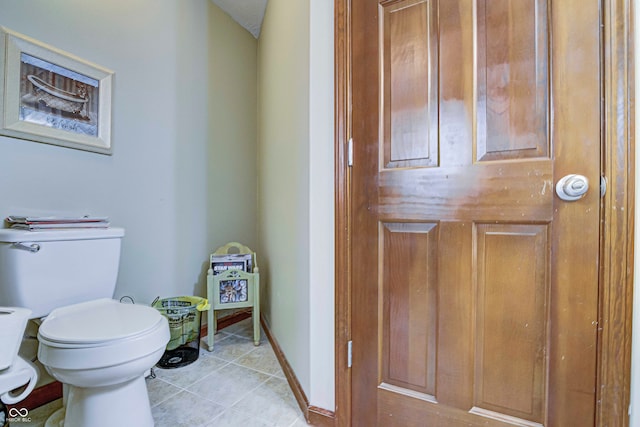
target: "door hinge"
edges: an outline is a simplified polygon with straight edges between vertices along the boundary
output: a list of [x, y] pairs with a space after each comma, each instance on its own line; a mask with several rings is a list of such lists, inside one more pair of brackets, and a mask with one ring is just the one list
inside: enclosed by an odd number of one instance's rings
[[347, 154], [347, 165], [350, 167], [354, 166], [353, 165], [353, 138], [350, 138], [348, 141]]
[[352, 342], [350, 339], [347, 344], [347, 367], [350, 368], [352, 367]]

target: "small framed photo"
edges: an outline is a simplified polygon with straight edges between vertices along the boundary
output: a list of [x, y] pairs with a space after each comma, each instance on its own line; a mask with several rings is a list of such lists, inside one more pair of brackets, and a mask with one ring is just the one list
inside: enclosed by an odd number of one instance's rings
[[228, 280], [220, 280], [219, 287], [220, 303], [223, 304], [235, 303], [248, 301], [248, 279], [230, 279]]
[[111, 155], [112, 151], [111, 136], [111, 108], [113, 72], [107, 69], [0, 26], [0, 135]]

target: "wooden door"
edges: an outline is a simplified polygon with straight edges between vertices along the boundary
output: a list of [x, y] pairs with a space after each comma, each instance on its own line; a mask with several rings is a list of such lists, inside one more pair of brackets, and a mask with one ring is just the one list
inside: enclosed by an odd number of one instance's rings
[[[353, 0], [351, 6], [352, 125], [354, 152], [351, 176], [352, 260], [352, 426], [532, 426], [587, 427], [595, 423], [597, 347], [601, 121], [600, 3], [595, 0]], [[553, 187], [567, 173], [587, 176], [591, 187], [584, 198], [571, 202], [559, 200]]]

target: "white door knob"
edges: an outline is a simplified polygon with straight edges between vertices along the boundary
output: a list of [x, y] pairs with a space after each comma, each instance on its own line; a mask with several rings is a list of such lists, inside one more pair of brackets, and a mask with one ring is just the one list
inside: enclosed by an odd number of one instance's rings
[[588, 179], [584, 176], [576, 174], [570, 174], [560, 179], [556, 186], [556, 192], [559, 198], [566, 201], [576, 201], [583, 197], [587, 193], [589, 186]]

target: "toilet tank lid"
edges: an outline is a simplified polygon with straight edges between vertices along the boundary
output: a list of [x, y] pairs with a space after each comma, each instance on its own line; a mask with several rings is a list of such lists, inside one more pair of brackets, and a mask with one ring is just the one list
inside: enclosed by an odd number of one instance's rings
[[122, 238], [125, 234], [124, 228], [111, 227], [109, 228], [89, 228], [67, 229], [45, 230], [32, 231], [3, 228], [0, 229], [0, 242], [10, 243], [21, 242], [32, 242], [53, 241], [76, 240], [101, 239]]

